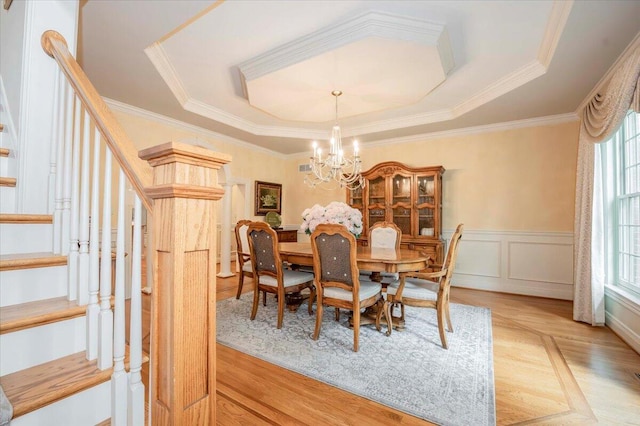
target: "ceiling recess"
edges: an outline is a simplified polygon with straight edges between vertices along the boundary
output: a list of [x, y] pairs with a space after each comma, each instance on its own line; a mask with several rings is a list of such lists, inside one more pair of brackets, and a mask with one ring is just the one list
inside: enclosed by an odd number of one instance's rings
[[[312, 33], [270, 50], [238, 65], [246, 97], [252, 106], [278, 118], [295, 121], [324, 122], [332, 120], [332, 109], [326, 95], [338, 87], [349, 87], [341, 100], [341, 114], [343, 118], [416, 103], [444, 81], [454, 64], [449, 38], [444, 25], [414, 18], [373, 11], [369, 11]], [[410, 69], [405, 68], [407, 63], [413, 64]]]

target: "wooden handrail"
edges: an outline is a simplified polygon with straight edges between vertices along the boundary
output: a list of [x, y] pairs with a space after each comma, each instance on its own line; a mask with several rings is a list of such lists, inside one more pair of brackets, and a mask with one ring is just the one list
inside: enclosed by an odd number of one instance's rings
[[153, 177], [152, 167], [147, 163], [139, 158], [137, 150], [116, 119], [111, 111], [69, 51], [64, 37], [56, 31], [48, 30], [41, 36], [41, 43], [44, 50], [48, 55], [55, 59], [87, 111], [93, 120], [120, 166], [138, 194], [146, 208], [151, 213], [153, 202], [146, 189], [152, 185]]

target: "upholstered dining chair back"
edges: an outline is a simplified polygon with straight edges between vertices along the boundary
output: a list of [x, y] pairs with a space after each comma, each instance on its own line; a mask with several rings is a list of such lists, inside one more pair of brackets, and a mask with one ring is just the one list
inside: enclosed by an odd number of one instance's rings
[[314, 275], [310, 273], [285, 269], [279, 251], [277, 234], [266, 222], [251, 222], [248, 226], [247, 232], [249, 244], [251, 261], [254, 274], [254, 293], [252, 310], [250, 319], [254, 320], [257, 313], [259, 296], [259, 291], [276, 294], [278, 303], [278, 310], [277, 329], [281, 328], [283, 323], [285, 300], [287, 295], [296, 294], [299, 298], [303, 298], [301, 291], [308, 288], [310, 292], [309, 297], [308, 308], [310, 316], [312, 312], [312, 304], [315, 299], [315, 291], [313, 285]]
[[345, 284], [350, 287], [359, 286], [357, 267], [352, 267], [356, 263], [354, 245], [349, 239], [349, 236], [341, 233], [331, 234], [324, 233], [318, 238], [314, 240], [319, 259], [319, 279], [324, 282], [326, 286], [337, 285], [332, 282]]
[[401, 229], [394, 223], [385, 221], [376, 223], [370, 228], [369, 235], [369, 246], [377, 248], [392, 248], [399, 249], [402, 235]]
[[237, 231], [236, 232], [236, 236], [237, 240], [238, 250], [245, 254], [249, 255], [249, 246], [247, 232], [248, 226], [251, 221], [249, 220], [240, 220], [236, 226]]
[[277, 247], [277, 234], [269, 227], [262, 229], [256, 229], [250, 226], [249, 237], [250, 243], [253, 247], [251, 251], [253, 269], [257, 273], [269, 273], [275, 277], [282, 267], [282, 263], [279, 257], [279, 253]]
[[380, 319], [384, 309], [384, 301], [381, 290], [381, 284], [373, 282], [360, 282], [357, 264], [357, 245], [355, 237], [350, 233], [344, 225], [334, 224], [322, 224], [317, 226], [311, 236], [317, 304], [316, 315], [316, 324], [313, 339], [317, 341], [321, 328], [324, 305], [336, 307], [336, 320], [340, 319], [338, 313], [341, 308], [352, 311], [352, 319], [354, 334], [354, 351], [358, 351], [359, 345], [360, 309], [375, 305], [379, 308], [376, 320], [376, 328], [380, 331]]
[[[382, 248], [398, 250], [400, 247], [402, 232], [400, 228], [395, 223], [383, 221], [374, 224], [369, 230], [369, 246], [373, 248]], [[386, 285], [399, 279], [399, 273], [381, 272], [380, 275], [381, 282]], [[369, 279], [373, 271], [361, 270], [360, 274], [363, 279]]]
[[251, 264], [249, 243], [248, 242], [247, 232], [248, 226], [251, 222], [250, 220], [239, 220], [235, 227], [235, 233], [237, 250], [237, 260], [239, 273], [237, 294], [235, 299], [239, 299], [242, 293], [243, 286], [245, 277], [253, 278], [253, 270]]

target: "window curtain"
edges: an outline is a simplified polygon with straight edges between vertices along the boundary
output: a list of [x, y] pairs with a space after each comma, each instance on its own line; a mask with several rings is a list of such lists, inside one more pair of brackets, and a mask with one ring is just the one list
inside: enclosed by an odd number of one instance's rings
[[574, 276], [575, 280], [573, 312], [573, 319], [593, 325], [604, 325], [605, 319], [604, 305], [605, 267], [605, 259], [608, 255], [605, 251], [605, 221], [603, 217], [603, 191], [602, 178], [594, 179], [594, 170], [596, 161], [595, 144], [605, 141], [619, 128], [629, 108], [640, 113], [640, 46], [636, 46], [616, 70], [606, 86], [595, 95], [582, 112], [578, 151], [574, 231]]

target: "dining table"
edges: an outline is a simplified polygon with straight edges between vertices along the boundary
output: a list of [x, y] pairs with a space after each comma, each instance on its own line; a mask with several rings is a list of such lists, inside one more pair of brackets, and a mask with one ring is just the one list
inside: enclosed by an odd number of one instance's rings
[[[371, 280], [380, 281], [380, 272], [399, 273], [400, 285], [394, 299], [401, 303], [406, 273], [421, 271], [428, 268], [432, 260], [429, 255], [413, 250], [405, 248], [381, 248], [358, 245], [356, 258], [358, 269], [372, 271]], [[300, 242], [281, 242], [279, 248], [281, 259], [291, 264], [295, 268], [302, 266], [313, 267], [313, 255], [310, 243]], [[393, 327], [397, 329], [404, 329], [404, 322], [394, 316], [393, 321]], [[361, 325], [368, 323], [363, 315], [361, 319]], [[295, 304], [295, 299], [287, 303]]]

